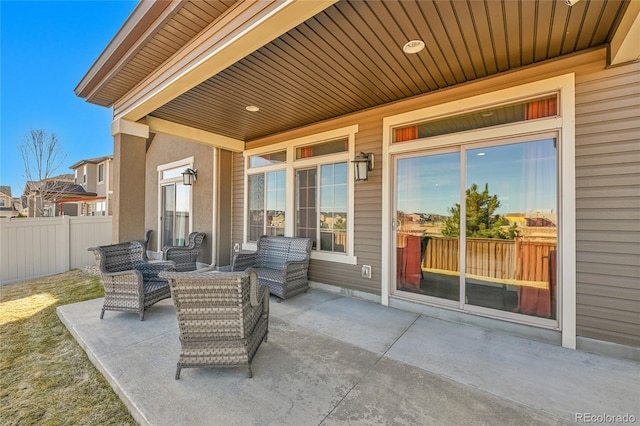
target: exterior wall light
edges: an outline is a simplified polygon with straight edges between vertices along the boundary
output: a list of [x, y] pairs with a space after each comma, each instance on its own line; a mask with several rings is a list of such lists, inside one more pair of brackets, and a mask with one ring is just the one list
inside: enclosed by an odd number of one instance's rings
[[356, 155], [352, 162], [354, 165], [354, 173], [355, 181], [368, 181], [368, 172], [373, 170], [374, 164], [374, 155], [371, 153], [365, 153], [361, 152], [360, 154]]
[[184, 185], [189, 186], [193, 185], [193, 184], [197, 179], [197, 169], [188, 168], [182, 172], [183, 182]]

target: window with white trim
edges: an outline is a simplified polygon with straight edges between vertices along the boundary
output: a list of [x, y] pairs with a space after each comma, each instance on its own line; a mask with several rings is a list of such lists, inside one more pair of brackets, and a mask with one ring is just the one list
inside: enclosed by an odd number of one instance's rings
[[246, 201], [245, 224], [245, 241], [249, 250], [260, 235], [280, 235], [310, 238], [313, 242], [312, 258], [351, 264], [357, 264], [353, 251], [353, 196], [354, 184], [351, 163], [357, 126], [352, 126], [273, 145], [265, 148], [245, 151], [247, 176], [245, 190]]
[[98, 183], [103, 183], [104, 181], [104, 163], [102, 163], [98, 165], [97, 175], [98, 173]]

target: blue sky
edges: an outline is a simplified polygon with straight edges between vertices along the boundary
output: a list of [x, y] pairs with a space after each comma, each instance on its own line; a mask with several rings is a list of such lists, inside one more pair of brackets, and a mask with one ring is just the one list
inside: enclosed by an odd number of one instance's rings
[[110, 134], [111, 109], [90, 104], [75, 96], [74, 89], [137, 5], [137, 1], [114, 0], [108, 1], [22, 1], [0, 0], [0, 185], [10, 185], [14, 196], [20, 195], [24, 187], [24, 166], [18, 147], [32, 128], [56, 134], [67, 157], [55, 174], [70, 173], [69, 166], [81, 159], [113, 154], [113, 140]]

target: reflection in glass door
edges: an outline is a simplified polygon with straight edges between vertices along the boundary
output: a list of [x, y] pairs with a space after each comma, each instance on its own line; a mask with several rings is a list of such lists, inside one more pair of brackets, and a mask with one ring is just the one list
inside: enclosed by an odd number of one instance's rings
[[162, 246], [184, 246], [190, 231], [190, 227], [189, 223], [190, 215], [190, 187], [186, 186], [181, 183], [173, 183], [162, 185], [162, 215], [161, 219], [162, 223], [162, 237], [161, 235]]
[[397, 290], [457, 301], [460, 297], [459, 256], [459, 236], [448, 237], [443, 234], [447, 225], [455, 219], [451, 215], [450, 208], [460, 201], [460, 152], [452, 152], [398, 159], [396, 163], [396, 226], [395, 230], [396, 248], [396, 286]]
[[557, 270], [557, 154], [555, 138], [542, 138], [516, 143], [461, 145], [461, 152], [409, 154], [395, 158], [395, 291], [422, 295], [460, 302], [458, 307], [471, 311], [480, 312], [487, 309], [556, 320]]
[[468, 304], [493, 309], [555, 319], [557, 224], [557, 199], [556, 140], [551, 138], [528, 142], [470, 149], [466, 150], [466, 211], [465, 220], [466, 252], [465, 295]]

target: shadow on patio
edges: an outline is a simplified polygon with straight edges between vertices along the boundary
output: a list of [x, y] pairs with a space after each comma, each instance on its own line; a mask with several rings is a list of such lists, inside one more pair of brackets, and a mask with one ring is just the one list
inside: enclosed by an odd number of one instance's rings
[[614, 416], [627, 414], [639, 419], [640, 365], [632, 361], [604, 357], [415, 314], [311, 288], [307, 293], [280, 303], [271, 303], [269, 340], [261, 345], [252, 363], [254, 378], [248, 380], [243, 369], [184, 369], [180, 380], [173, 379], [179, 351], [177, 322], [171, 300], [162, 301], [149, 309], [142, 323], [136, 315], [107, 311], [104, 321], [99, 319], [102, 298], [58, 307], [58, 315], [141, 424], [164, 425], [252, 425], [414, 424], [429, 425], [487, 424], [572, 424], [581, 420], [583, 413]]

